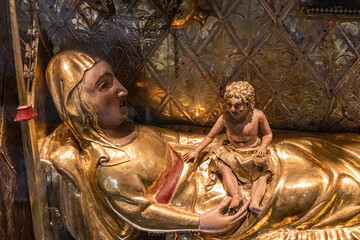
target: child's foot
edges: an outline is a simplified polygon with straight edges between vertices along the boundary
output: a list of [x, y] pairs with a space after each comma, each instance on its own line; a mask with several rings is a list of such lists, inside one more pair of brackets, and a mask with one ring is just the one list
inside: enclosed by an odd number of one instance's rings
[[262, 210], [259, 205], [259, 204], [254, 203], [250, 203], [249, 207], [250, 211], [256, 214], [260, 214], [262, 211]]
[[233, 196], [232, 195], [232, 200], [229, 206], [230, 209], [233, 209], [239, 206], [242, 199], [240, 195], [238, 194]]

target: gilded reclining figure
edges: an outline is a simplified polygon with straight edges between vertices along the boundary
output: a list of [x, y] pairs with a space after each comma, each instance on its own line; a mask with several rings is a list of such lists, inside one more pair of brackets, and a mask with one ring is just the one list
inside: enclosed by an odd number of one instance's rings
[[[127, 91], [116, 79], [109, 63], [95, 55], [76, 50], [67, 50], [56, 55], [49, 63], [46, 74], [47, 84], [58, 112], [63, 122], [46, 140], [41, 150], [41, 158], [50, 162], [70, 187], [62, 189], [59, 194], [63, 196], [62, 212], [64, 216], [66, 225], [72, 235], [78, 239], [133, 239], [139, 230], [153, 232], [176, 232], [178, 237], [212, 239], [210, 238], [241, 239], [252, 238], [284, 239], [294, 235], [314, 239], [331, 239], [332, 234], [343, 234], [344, 239], [356, 236], [360, 215], [360, 136], [353, 134], [341, 134], [325, 135], [290, 132], [275, 132], [273, 141], [269, 148], [271, 163], [274, 167], [274, 177], [267, 187], [262, 203], [262, 211], [259, 216], [247, 211], [248, 204], [245, 200], [236, 214], [230, 215], [224, 213], [231, 200], [224, 188], [220, 177], [215, 178], [208, 170], [211, 161], [204, 159], [196, 164], [183, 162], [180, 154], [186, 151], [205, 136], [181, 133], [169, 130], [137, 124], [127, 119]], [[210, 180], [215, 181], [210, 189], [206, 187]], [[79, 234], [81, 227], [86, 230], [84, 234]], [[193, 230], [200, 235], [190, 235]]]

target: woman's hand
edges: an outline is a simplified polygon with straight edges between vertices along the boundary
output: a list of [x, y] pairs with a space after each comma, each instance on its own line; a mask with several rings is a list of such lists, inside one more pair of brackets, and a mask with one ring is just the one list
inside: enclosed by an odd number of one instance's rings
[[238, 211], [238, 212], [233, 215], [224, 215], [224, 213], [228, 207], [231, 202], [232, 198], [228, 196], [228, 198], [217, 206], [206, 212], [200, 215], [200, 231], [204, 232], [213, 233], [217, 233], [226, 231], [233, 227], [239, 220], [246, 216], [249, 202], [245, 203]]
[[198, 159], [199, 153], [196, 151], [192, 151], [194, 152], [187, 153], [183, 155], [183, 158], [184, 162], [187, 162], [191, 160], [191, 159], [195, 159], [194, 163], [195, 161], [196, 163], [197, 157]]

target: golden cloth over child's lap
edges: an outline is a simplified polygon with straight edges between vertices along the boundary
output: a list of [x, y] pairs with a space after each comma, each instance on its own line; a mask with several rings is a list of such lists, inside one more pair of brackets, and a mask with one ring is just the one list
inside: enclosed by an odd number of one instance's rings
[[271, 158], [268, 153], [266, 156], [261, 158], [257, 157], [256, 151], [258, 147], [250, 148], [238, 148], [233, 145], [229, 140], [225, 140], [222, 145], [214, 149], [210, 154], [214, 162], [213, 166], [215, 167], [210, 170], [216, 172], [219, 160], [226, 164], [233, 172], [237, 178], [244, 186], [250, 188], [253, 182], [255, 181], [263, 174], [269, 173], [268, 178], [268, 182], [271, 180], [274, 173], [273, 167], [271, 167]]

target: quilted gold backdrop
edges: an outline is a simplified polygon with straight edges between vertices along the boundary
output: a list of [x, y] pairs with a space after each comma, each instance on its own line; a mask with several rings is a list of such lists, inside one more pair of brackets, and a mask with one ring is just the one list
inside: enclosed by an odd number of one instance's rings
[[323, 18], [309, 19], [299, 8], [296, 0], [215, 0], [197, 1], [202, 9], [211, 10], [205, 26], [195, 22], [184, 28], [175, 30], [169, 28], [173, 2], [163, 0], [127, 0], [114, 2], [115, 14], [108, 17], [103, 12], [95, 10], [84, 1], [50, 0], [38, 0], [37, 3], [40, 28], [46, 39], [52, 43], [54, 53], [68, 46], [88, 44], [112, 56], [119, 80], [128, 88], [130, 94], [131, 114], [139, 121], [156, 124], [182, 123], [211, 126], [221, 113], [221, 95], [225, 86], [230, 82], [242, 79], [255, 85], [257, 97], [257, 108], [264, 110], [273, 128], [320, 131], [358, 131], [360, 124], [360, 64], [359, 59], [360, 37], [360, 21], [342, 21]]

